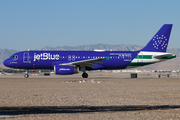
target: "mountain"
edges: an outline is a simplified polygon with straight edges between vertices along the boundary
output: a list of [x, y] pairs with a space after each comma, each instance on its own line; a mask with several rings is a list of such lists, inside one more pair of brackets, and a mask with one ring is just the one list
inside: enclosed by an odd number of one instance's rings
[[[54, 50], [58, 50], [63, 51], [67, 50], [74, 51], [74, 50], [81, 51], [79, 50], [88, 51], [93, 51], [95, 49], [101, 49], [109, 51], [109, 50], [118, 51], [134, 51], [139, 50], [143, 47], [142, 46], [132, 45], [118, 45], [100, 44], [96, 44], [94, 45], [90, 45], [72, 46], [62, 46], [54, 47], [46, 46], [39, 49], [40, 50], [44, 51], [47, 50], [51, 51]], [[171, 53], [175, 53], [177, 56], [177, 58], [173, 59], [167, 61], [154, 64], [142, 67], [137, 68], [140, 69], [146, 69], [153, 70], [157, 69], [158, 70], [162, 69], [171, 70], [180, 70], [180, 49], [178, 48], [176, 49], [168, 49], [167, 52]], [[16, 50], [0, 49], [0, 56], [1, 54], [0, 61], [0, 68], [4, 68], [3, 64], [2, 64], [4, 60], [11, 56], [13, 54], [19, 51]]]
[[13, 54], [19, 51], [15, 50], [11, 50], [7, 49], [0, 49], [0, 57], [1, 55], [0, 60], [0, 64], [2, 64], [4, 60], [8, 58]]

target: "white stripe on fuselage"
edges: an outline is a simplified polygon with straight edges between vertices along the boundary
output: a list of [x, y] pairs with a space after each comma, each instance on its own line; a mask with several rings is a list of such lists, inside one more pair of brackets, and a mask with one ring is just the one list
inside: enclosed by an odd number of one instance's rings
[[[141, 58], [137, 59], [139, 58], [134, 58], [131, 63], [156, 63], [167, 60], [168, 59], [158, 59], [153, 57], [154, 56], [163, 55], [167, 55], [171, 53], [157, 52], [150, 52], [142, 51], [137, 55], [152, 55], [152, 57], [151, 59], [145, 59]], [[139, 66], [127, 66], [126, 69], [138, 67], [141, 67]]]

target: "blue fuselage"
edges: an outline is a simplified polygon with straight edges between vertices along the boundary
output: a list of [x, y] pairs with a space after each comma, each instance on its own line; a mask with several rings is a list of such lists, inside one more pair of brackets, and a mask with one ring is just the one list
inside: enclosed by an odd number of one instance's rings
[[22, 51], [24, 52], [19, 52], [12, 55], [17, 57], [12, 57], [4, 61], [4, 65], [5, 65], [12, 68], [25, 69], [53, 69], [54, 67], [54, 65], [56, 65], [73, 62], [81, 61], [90, 59], [103, 58], [105, 58], [99, 63], [93, 64], [92, 67], [87, 67], [86, 65], [86, 70], [108, 69], [125, 69], [138, 54], [140, 52], [138, 51], [94, 51]]

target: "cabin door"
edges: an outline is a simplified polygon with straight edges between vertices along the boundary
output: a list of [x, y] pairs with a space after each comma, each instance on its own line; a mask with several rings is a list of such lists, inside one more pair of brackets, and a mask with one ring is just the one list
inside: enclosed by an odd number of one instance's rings
[[138, 56], [138, 61], [139, 63], [143, 63], [143, 53], [140, 53]]
[[29, 52], [24, 52], [23, 55], [23, 62], [25, 63], [29, 63]]

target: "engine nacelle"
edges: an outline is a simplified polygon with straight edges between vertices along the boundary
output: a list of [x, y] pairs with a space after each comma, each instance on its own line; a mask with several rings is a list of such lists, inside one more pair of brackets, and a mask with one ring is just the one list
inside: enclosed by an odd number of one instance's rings
[[55, 64], [54, 69], [55, 74], [63, 75], [74, 74], [79, 73], [79, 68], [78, 67], [63, 65], [56, 65]]

